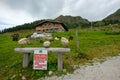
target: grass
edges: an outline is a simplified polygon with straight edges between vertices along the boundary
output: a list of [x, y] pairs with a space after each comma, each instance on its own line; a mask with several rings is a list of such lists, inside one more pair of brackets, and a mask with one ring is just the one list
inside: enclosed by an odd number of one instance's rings
[[[95, 30], [90, 31], [89, 29], [73, 29], [68, 32], [58, 33], [53, 33], [53, 36], [63, 36], [68, 38], [69, 36], [73, 36], [74, 38], [74, 39], [70, 41], [69, 47], [71, 50], [71, 52], [63, 55], [63, 61], [64, 69], [68, 70], [67, 71], [67, 72], [60, 71], [57, 71], [57, 54], [49, 54], [48, 61], [48, 70], [44, 71], [37, 70], [33, 70], [33, 54], [31, 55], [31, 59], [30, 64], [28, 68], [22, 68], [22, 54], [19, 54], [14, 52], [14, 48], [19, 47], [21, 46], [16, 42], [13, 42], [11, 36], [14, 33], [18, 33], [20, 34], [20, 38], [24, 37], [28, 34], [34, 33], [33, 32], [33, 30], [21, 31], [9, 33], [0, 34], [0, 79], [3, 80], [19, 80], [21, 76], [19, 75], [23, 75], [29, 80], [35, 80], [41, 77], [48, 76], [49, 76], [48, 73], [49, 71], [53, 71], [53, 75], [58, 75], [65, 74], [68, 72], [72, 72], [74, 70], [73, 65], [88, 63], [92, 60], [97, 58], [98, 59], [102, 59], [109, 56], [115, 56], [119, 54], [120, 52], [120, 34], [106, 34], [106, 30], [101, 29]], [[42, 47], [42, 43], [41, 45], [38, 39], [37, 41], [32, 41], [32, 44], [27, 44], [24, 46], [29, 47]], [[78, 32], [80, 46], [80, 50], [78, 51], [76, 47], [75, 31], [77, 30]], [[51, 43], [51, 47], [63, 47], [60, 41], [54, 41]], [[114, 33], [113, 31], [112, 33]]]

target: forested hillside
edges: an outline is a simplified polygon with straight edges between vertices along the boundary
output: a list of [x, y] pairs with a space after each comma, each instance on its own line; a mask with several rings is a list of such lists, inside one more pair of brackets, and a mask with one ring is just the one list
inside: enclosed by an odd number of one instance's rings
[[62, 16], [62, 15], [58, 17], [57, 18], [52, 20], [53, 19], [49, 19], [39, 20], [29, 23], [24, 23], [26, 24], [16, 26], [11, 28], [5, 29], [1, 32], [11, 32], [19, 30], [31, 29], [35, 29], [35, 25], [36, 25], [42, 22], [47, 21], [56, 21], [64, 23], [69, 29], [79, 27], [88, 27], [89, 25], [89, 21], [86, 19], [84, 19], [79, 16], [74, 17], [72, 16]]

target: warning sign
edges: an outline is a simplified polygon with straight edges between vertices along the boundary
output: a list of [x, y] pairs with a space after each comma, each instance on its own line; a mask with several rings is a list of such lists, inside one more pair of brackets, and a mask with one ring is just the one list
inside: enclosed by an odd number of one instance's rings
[[46, 70], [47, 70], [47, 52], [48, 54], [47, 50], [43, 49], [44, 50], [35, 50], [34, 53], [34, 58], [33, 65], [33, 69]]

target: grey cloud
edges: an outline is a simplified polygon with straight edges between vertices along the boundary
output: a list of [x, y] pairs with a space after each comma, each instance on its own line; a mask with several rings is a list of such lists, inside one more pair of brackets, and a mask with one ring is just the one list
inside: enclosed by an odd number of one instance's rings
[[77, 16], [81, 16], [90, 20], [98, 20], [102, 19], [119, 8], [120, 8], [120, 0], [1, 0], [0, 2], [3, 2], [4, 3], [12, 9], [15, 10], [20, 10], [21, 12], [24, 11], [28, 12], [31, 16], [37, 18], [37, 19], [46, 18], [54, 18], [60, 15], [60, 14], [65, 15], [67, 14]]
[[46, 7], [45, 16], [47, 17], [51, 17], [49, 18], [55, 17], [58, 13], [63, 7], [64, 3], [64, 1], [60, 0], [50, 0], [52, 1], [45, 0], [44, 5], [45, 9]]
[[0, 21], [0, 30], [4, 30], [2, 29], [12, 27], [14, 26], [14, 24], [10, 24], [5, 22], [1, 20]]
[[[40, 13], [39, 16], [47, 18], [51, 18], [55, 17], [58, 13], [63, 7], [64, 1], [61, 0], [57, 1], [59, 0], [55, 0], [47, 1], [49, 0], [45, 0], [42, 2], [42, 6], [41, 10], [38, 10], [38, 12]], [[36, 13], [37, 11], [37, 10], [35, 11]]]
[[57, 12], [59, 12], [63, 6], [62, 6], [64, 2], [65, 1], [59, 0], [50, 0], [52, 1], [48, 0], [3, 0], [5, 1], [1, 1], [3, 2], [12, 9], [14, 10], [18, 10], [25, 11], [32, 15], [33, 17], [44, 18], [44, 17], [46, 18], [50, 17], [48, 18], [51, 18], [57, 15]]
[[1, 21], [0, 21], [0, 25], [12, 25], [5, 22]]
[[25, 11], [29, 13], [34, 16], [34, 15], [38, 15], [40, 11], [41, 13], [43, 9], [43, 4], [42, 0], [41, 2], [38, 0], [4, 0], [3, 2], [12, 9], [15, 10]]

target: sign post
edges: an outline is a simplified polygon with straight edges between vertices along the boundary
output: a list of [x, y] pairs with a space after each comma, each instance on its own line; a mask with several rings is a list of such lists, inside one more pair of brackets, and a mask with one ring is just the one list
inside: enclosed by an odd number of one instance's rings
[[33, 69], [38, 70], [47, 70], [47, 57], [48, 51], [46, 49], [43, 49], [39, 50], [34, 50], [34, 58], [33, 65]]

